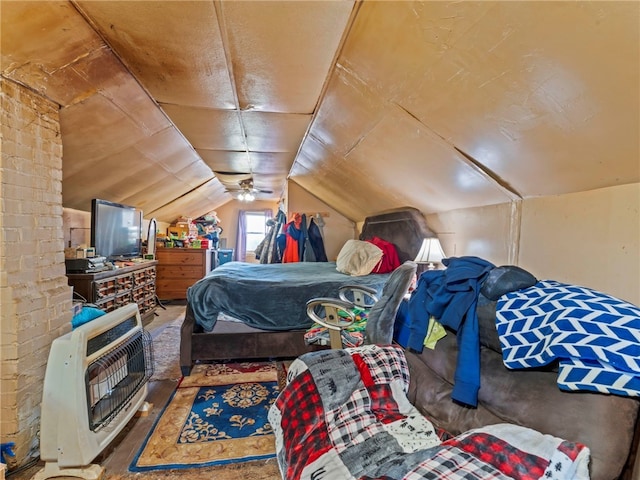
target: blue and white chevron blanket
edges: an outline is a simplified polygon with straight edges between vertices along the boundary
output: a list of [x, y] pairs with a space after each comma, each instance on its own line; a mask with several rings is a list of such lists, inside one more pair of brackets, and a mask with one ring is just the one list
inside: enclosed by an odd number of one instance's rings
[[634, 305], [606, 294], [583, 287], [545, 280], [531, 287], [503, 295], [497, 302], [496, 324], [501, 344], [505, 367], [513, 369], [539, 367], [559, 360], [558, 387], [563, 390], [584, 390], [636, 397], [640, 396], [640, 308]]

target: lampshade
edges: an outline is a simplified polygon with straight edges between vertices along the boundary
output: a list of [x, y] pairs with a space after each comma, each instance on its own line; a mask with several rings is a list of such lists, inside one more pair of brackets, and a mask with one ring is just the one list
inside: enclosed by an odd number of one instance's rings
[[444, 252], [438, 239], [436, 238], [425, 238], [415, 259], [415, 262], [421, 264], [428, 264], [428, 269], [434, 269], [436, 264], [440, 264], [445, 257], [446, 259]]

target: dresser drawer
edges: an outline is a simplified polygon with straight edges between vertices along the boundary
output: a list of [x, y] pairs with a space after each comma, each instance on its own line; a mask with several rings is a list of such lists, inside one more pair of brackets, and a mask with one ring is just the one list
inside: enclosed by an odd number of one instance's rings
[[207, 250], [189, 249], [180, 250], [176, 249], [169, 249], [169, 251], [162, 251], [157, 253], [157, 259], [160, 264], [169, 265], [197, 265], [202, 266], [204, 261], [204, 254], [209, 252]]
[[186, 265], [162, 265], [157, 267], [157, 274], [159, 279], [193, 279], [198, 280], [204, 276], [203, 266], [199, 265], [194, 266]]
[[160, 279], [156, 285], [156, 293], [160, 299], [187, 299], [186, 295], [187, 289], [197, 281], [196, 279]]

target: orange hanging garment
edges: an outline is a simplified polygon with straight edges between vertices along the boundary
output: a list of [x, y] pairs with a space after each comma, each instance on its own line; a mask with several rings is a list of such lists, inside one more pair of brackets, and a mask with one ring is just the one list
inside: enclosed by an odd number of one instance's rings
[[300, 227], [301, 227], [302, 216], [298, 213], [294, 213], [292, 216], [292, 220], [285, 225], [285, 234], [286, 240], [285, 249], [283, 253], [282, 263], [300, 262], [299, 247], [299, 242], [301, 231]]

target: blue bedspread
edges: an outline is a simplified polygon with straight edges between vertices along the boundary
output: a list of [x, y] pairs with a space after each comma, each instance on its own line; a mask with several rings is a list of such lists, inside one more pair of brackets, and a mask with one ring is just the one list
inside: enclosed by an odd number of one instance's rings
[[187, 299], [197, 323], [207, 332], [212, 331], [220, 311], [236, 318], [253, 327], [262, 329], [279, 331], [310, 328], [312, 322], [306, 314], [306, 302], [315, 297], [337, 297], [339, 287], [346, 285], [363, 285], [378, 289], [380, 295], [383, 286], [390, 274], [373, 274], [365, 276], [350, 276], [337, 271], [335, 262], [308, 262], [277, 264], [253, 264], [241, 262], [229, 262], [215, 269], [188, 289]]

